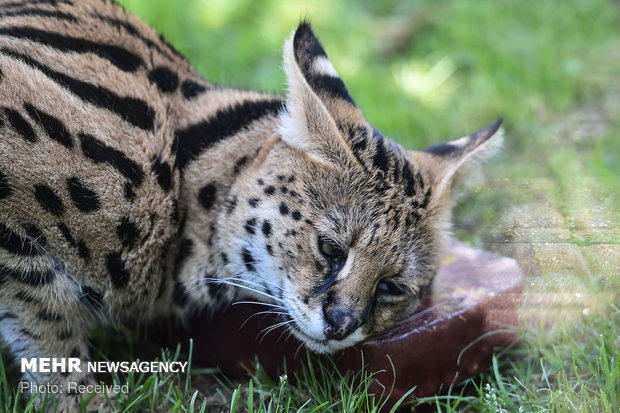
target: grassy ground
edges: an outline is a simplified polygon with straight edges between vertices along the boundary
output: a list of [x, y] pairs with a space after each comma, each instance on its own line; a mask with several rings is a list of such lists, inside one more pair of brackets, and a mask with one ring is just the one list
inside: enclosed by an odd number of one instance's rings
[[[601, 0], [553, 2], [475, 1], [448, 2], [391, 0], [383, 1], [258, 1], [248, 0], [178, 1], [126, 0], [121, 2], [157, 28], [212, 82], [275, 92], [285, 91], [279, 56], [283, 39], [303, 16], [311, 20], [330, 57], [366, 117], [385, 134], [413, 149], [459, 137], [504, 116], [507, 136], [504, 152], [485, 167], [485, 174], [464, 187], [455, 209], [455, 233], [459, 238], [517, 259], [526, 275], [526, 295], [521, 311], [523, 344], [484, 373], [443, 395], [417, 401], [413, 408], [423, 411], [620, 411], [620, 75], [620, 4]], [[261, 373], [241, 386], [206, 372], [194, 371], [190, 382], [179, 376], [130, 377], [133, 392], [123, 404], [124, 410], [197, 411], [209, 405], [208, 411], [370, 411], [379, 404], [360, 386], [336, 376], [331, 379], [340, 396], [335, 400], [313, 377], [302, 378], [302, 386], [290, 386], [285, 378], [274, 384]], [[15, 403], [15, 372], [0, 367], [0, 410], [23, 409], [25, 402]], [[123, 348], [141, 346], [132, 335], [111, 332]]]

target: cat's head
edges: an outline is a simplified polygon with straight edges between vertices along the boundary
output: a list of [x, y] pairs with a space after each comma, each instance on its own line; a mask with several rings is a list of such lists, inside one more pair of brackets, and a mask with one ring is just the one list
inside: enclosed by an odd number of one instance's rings
[[427, 290], [438, 267], [449, 221], [451, 188], [462, 174], [466, 165], [489, 156], [502, 142], [500, 122], [460, 139], [435, 146], [423, 151], [408, 151], [382, 135], [367, 123], [308, 24], [303, 22], [284, 44], [284, 64], [289, 92], [268, 151], [259, 166], [249, 169], [231, 191], [244, 207], [236, 209], [231, 219], [234, 227], [227, 236], [228, 244], [240, 249], [235, 257], [237, 270], [261, 299], [271, 303], [295, 336], [316, 351], [329, 352], [353, 345], [370, 335], [382, 332], [416, 309]]

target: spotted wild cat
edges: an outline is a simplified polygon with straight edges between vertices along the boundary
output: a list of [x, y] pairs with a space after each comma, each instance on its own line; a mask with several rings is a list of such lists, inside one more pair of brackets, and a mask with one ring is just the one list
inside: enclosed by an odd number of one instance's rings
[[[88, 361], [87, 335], [104, 313], [113, 319], [146, 320], [183, 315], [198, 308], [218, 305], [248, 296], [275, 305], [293, 334], [313, 350], [332, 353], [385, 329], [416, 308], [439, 263], [450, 211], [450, 191], [464, 164], [486, 157], [501, 144], [500, 122], [467, 137], [421, 151], [407, 151], [368, 124], [306, 22], [301, 23], [284, 44], [283, 60], [288, 84], [287, 97], [215, 86], [201, 78], [187, 61], [150, 28], [113, 2], [97, 0], [0, 1], [0, 334], [15, 357], [76, 357]], [[40, 374], [35, 377], [40, 383], [95, 382], [88, 373]], [[60, 408], [76, 409], [77, 394], [59, 394]]]

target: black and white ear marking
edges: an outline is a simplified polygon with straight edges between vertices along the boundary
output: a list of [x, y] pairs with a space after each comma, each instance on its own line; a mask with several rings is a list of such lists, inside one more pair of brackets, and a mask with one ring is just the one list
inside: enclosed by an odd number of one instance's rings
[[453, 183], [458, 180], [459, 176], [466, 174], [468, 167], [486, 159], [492, 156], [500, 149], [503, 142], [503, 135], [502, 120], [501, 118], [493, 124], [462, 138], [433, 146], [423, 151], [409, 151], [411, 155], [419, 166], [423, 169], [433, 182], [433, 197], [431, 204], [437, 204], [448, 195]]
[[309, 85], [317, 95], [321, 95], [325, 94], [348, 102], [353, 105], [355, 104], [346, 87], [328, 58], [322, 46], [314, 34], [308, 22], [302, 22], [294, 32], [292, 45], [294, 53], [294, 58], [304, 77]]
[[323, 48], [307, 23], [303, 21], [284, 44], [283, 63], [288, 85], [288, 93], [285, 110], [281, 113], [277, 131], [284, 141], [318, 161], [336, 162], [342, 159], [347, 150], [341, 132], [346, 126], [365, 123], [361, 112], [355, 105], [348, 91], [327, 56]]
[[464, 137], [456, 140], [432, 146], [426, 149], [425, 152], [444, 157], [451, 157], [460, 158], [464, 156], [468, 157], [473, 157], [476, 159], [483, 160], [492, 156], [499, 150], [503, 141], [503, 130], [501, 127], [503, 119], [499, 118], [495, 123], [489, 126]]

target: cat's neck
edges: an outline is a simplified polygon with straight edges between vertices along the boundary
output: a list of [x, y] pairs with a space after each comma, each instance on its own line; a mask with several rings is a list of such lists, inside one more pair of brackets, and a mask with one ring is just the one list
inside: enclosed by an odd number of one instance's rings
[[[268, 152], [273, 140], [278, 115], [282, 107], [282, 98], [250, 92], [223, 89], [213, 91], [210, 97], [218, 102], [209, 102], [209, 92], [195, 104], [191, 115], [186, 111], [189, 121], [181, 120], [171, 144], [176, 154], [175, 166], [180, 178], [180, 189], [178, 199], [178, 212], [179, 230], [168, 257], [168, 271], [173, 273], [173, 279], [180, 278], [197, 280], [212, 277], [223, 277], [230, 276], [226, 271], [227, 258], [217, 246], [218, 233], [226, 230], [226, 220], [220, 218], [238, 207], [238, 200], [230, 196], [229, 192], [234, 183]], [[193, 256], [185, 263], [179, 257]]]

